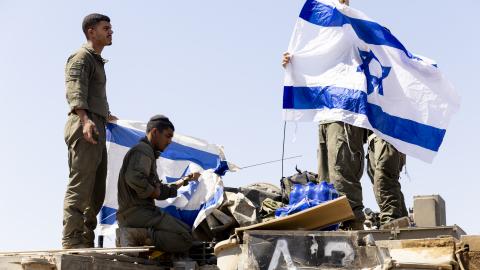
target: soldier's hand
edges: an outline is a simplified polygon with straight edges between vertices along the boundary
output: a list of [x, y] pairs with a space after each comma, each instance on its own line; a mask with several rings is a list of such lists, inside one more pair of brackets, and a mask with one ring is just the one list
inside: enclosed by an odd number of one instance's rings
[[173, 183], [173, 184], [177, 189], [188, 184], [188, 181], [183, 180], [186, 178], [181, 178], [183, 179], [180, 179]]
[[97, 141], [93, 138], [97, 137], [98, 138], [99, 133], [94, 122], [90, 119], [83, 123], [83, 135], [86, 141], [92, 144], [97, 144]]
[[182, 186], [186, 186], [191, 181], [197, 181], [201, 174], [198, 172], [194, 172], [196, 173], [191, 173], [188, 175], [180, 179], [175, 182], [174, 181], [174, 185], [178, 188], [179, 188]]
[[109, 122], [116, 122], [118, 119], [119, 118], [114, 115], [110, 114], [109, 113], [107, 120]]
[[287, 64], [289, 64], [291, 59], [291, 54], [290, 56], [289, 52], [287, 52], [283, 53], [282, 65], [284, 69], [285, 67], [286, 69]]
[[191, 173], [185, 177], [185, 180], [190, 181], [197, 181], [201, 175], [199, 172], [193, 172], [195, 173]]

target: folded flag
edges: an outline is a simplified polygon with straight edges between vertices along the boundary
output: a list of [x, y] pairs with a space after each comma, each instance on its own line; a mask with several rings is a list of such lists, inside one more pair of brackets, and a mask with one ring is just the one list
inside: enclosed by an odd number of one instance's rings
[[427, 162], [431, 162], [438, 151], [443, 140], [449, 121], [460, 105], [460, 99], [451, 84], [432, 60], [413, 54], [386, 28], [370, 19], [361, 12], [339, 2], [338, 0], [307, 0], [300, 13], [287, 51], [292, 55], [290, 63], [286, 68], [283, 99], [284, 119], [288, 121], [310, 121], [327, 122], [340, 121], [372, 130], [378, 135], [396, 147], [399, 151]]
[[[223, 202], [223, 183], [220, 176], [227, 170], [235, 170], [235, 166], [225, 161], [222, 147], [194, 138], [175, 133], [172, 142], [161, 155], [157, 162], [159, 178], [165, 183], [173, 182], [192, 172], [202, 172], [198, 182], [192, 182], [178, 190], [178, 196], [162, 201], [156, 201], [157, 206], [195, 228], [206, 216]], [[117, 192], [118, 178], [123, 159], [129, 149], [135, 145], [145, 136], [146, 124], [140, 122], [119, 120], [116, 124], [111, 123], [107, 124], [107, 138], [108, 168], [105, 200], [99, 216], [99, 234], [104, 235], [113, 234], [116, 227], [116, 213], [118, 209]]]

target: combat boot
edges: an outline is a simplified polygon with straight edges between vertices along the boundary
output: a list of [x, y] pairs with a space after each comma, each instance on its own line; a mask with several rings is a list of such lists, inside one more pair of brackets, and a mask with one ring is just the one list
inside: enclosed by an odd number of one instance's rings
[[364, 230], [364, 220], [360, 219], [353, 219], [344, 222], [343, 221], [339, 229], [342, 230], [346, 231], [357, 230]]
[[394, 219], [380, 226], [380, 229], [385, 229], [387, 230], [395, 228], [408, 228], [410, 225], [410, 221], [408, 217], [402, 217], [400, 218]]

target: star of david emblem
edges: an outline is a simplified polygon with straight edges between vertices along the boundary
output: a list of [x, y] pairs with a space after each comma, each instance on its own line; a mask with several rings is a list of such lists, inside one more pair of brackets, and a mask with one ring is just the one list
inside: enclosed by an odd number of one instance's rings
[[387, 67], [382, 65], [378, 59], [371, 50], [367, 52], [368, 51], [363, 51], [359, 49], [359, 53], [362, 61], [362, 64], [357, 68], [357, 72], [362, 72], [365, 74], [367, 81], [367, 95], [371, 95], [376, 89], [380, 95], [384, 96], [383, 87], [383, 81], [389, 74], [391, 70], [391, 67]]

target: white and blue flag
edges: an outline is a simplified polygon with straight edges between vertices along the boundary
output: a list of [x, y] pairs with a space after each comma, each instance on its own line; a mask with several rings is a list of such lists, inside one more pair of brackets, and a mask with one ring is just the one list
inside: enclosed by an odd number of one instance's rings
[[[157, 206], [195, 228], [206, 216], [223, 202], [223, 183], [220, 175], [230, 168], [235, 171], [235, 165], [226, 162], [222, 147], [191, 137], [185, 136], [175, 133], [172, 142], [162, 154], [157, 161], [159, 178], [168, 183], [173, 182], [192, 172], [202, 172], [198, 182], [190, 182], [188, 186], [180, 187], [177, 197], [162, 201], [156, 201]], [[146, 123], [119, 120], [116, 124], [111, 123], [107, 124], [107, 140], [108, 166], [105, 201], [99, 216], [99, 234], [104, 235], [113, 234], [116, 227], [116, 213], [118, 209], [117, 190], [118, 176], [125, 156], [129, 149], [138, 143], [145, 135]]]
[[307, 0], [297, 21], [289, 46], [288, 51], [291, 55], [291, 62], [286, 68], [283, 99], [284, 119], [288, 121], [340, 121], [372, 130], [378, 135], [392, 144], [401, 152], [431, 163], [441, 144], [451, 117], [459, 108], [460, 100], [451, 84], [443, 75], [435, 63], [427, 58], [412, 54], [388, 29], [366, 17], [363, 13], [335, 0]]

